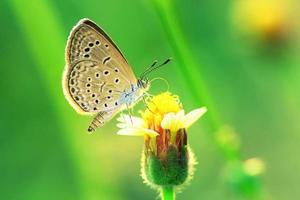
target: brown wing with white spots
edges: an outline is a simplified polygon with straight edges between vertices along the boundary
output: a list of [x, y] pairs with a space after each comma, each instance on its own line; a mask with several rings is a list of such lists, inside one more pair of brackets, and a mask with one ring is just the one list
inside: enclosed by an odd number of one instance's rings
[[117, 101], [124, 90], [130, 88], [132, 84], [136, 84], [136, 80], [135, 76], [123, 55], [117, 47], [107, 35], [94, 23], [87, 19], [83, 19], [72, 30], [69, 37], [66, 49], [66, 66], [63, 79], [64, 93], [69, 102], [75, 110], [82, 114], [94, 114], [100, 111], [111, 111], [117, 109], [121, 105], [117, 105]]

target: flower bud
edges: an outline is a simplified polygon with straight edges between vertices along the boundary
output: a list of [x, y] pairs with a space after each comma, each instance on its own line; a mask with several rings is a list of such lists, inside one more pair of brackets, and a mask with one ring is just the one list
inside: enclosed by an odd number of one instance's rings
[[[149, 184], [153, 186], [176, 186], [184, 184], [187, 180], [191, 179], [194, 169], [195, 162], [193, 155], [187, 145], [187, 135], [185, 129], [179, 129], [176, 133], [172, 133], [168, 130], [163, 130], [162, 128], [161, 134], [155, 138], [145, 137], [145, 146], [142, 159], [142, 172], [144, 180]], [[170, 138], [175, 137], [173, 142]]]

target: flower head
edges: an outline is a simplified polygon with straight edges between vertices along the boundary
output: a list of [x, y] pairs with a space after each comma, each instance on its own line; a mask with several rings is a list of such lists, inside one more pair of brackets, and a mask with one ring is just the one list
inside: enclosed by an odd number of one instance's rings
[[142, 161], [142, 172], [144, 180], [153, 186], [175, 186], [183, 184], [192, 175], [194, 162], [193, 155], [188, 147], [187, 140], [187, 129], [206, 112], [206, 108], [204, 107], [196, 109], [187, 114], [184, 113], [183, 107], [179, 100], [179, 97], [168, 92], [166, 92], [147, 99], [146, 103], [147, 109], [144, 111], [140, 111], [141, 117], [131, 117], [127, 115], [121, 115], [118, 119], [119, 123], [118, 126], [120, 129], [117, 134], [124, 135], [129, 135], [144, 136], [145, 146]]
[[[116, 134], [125, 135], [139, 136], [143, 135], [152, 137], [159, 135], [160, 129], [164, 129], [169, 130], [172, 132], [176, 132], [180, 129], [187, 129], [203, 115], [207, 110], [205, 107], [200, 108], [196, 109], [185, 115], [185, 113], [179, 100], [178, 96], [172, 94], [168, 92], [166, 92], [159, 95], [149, 98], [146, 103], [148, 108], [144, 111], [140, 111], [142, 118], [126, 115], [121, 115], [117, 120], [120, 122], [116, 125], [121, 129]], [[136, 133], [139, 131], [138, 135]]]

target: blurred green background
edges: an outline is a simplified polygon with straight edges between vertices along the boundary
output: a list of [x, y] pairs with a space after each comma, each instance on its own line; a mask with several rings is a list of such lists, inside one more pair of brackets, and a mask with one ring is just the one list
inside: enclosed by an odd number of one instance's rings
[[[0, 88], [2, 92], [0, 124], [0, 199], [15, 200], [27, 199], [34, 200], [60, 199], [65, 200], [88, 200], [105, 199], [114, 200], [139, 199], [148, 200], [156, 198], [157, 193], [143, 184], [140, 175], [140, 157], [143, 146], [143, 139], [135, 137], [123, 137], [115, 134], [117, 130], [114, 119], [91, 136], [87, 134], [86, 129], [91, 119], [77, 114], [65, 100], [62, 92], [61, 79], [64, 66], [64, 49], [69, 32], [79, 19], [87, 17], [93, 20], [107, 31], [123, 52], [136, 73], [140, 74], [154, 59], [162, 60], [173, 55], [174, 62], [152, 74], [150, 78], [163, 77], [170, 83], [170, 91], [179, 95], [187, 111], [205, 104], [194, 97], [193, 91], [200, 84], [207, 89], [205, 94], [209, 100], [208, 111], [213, 110], [223, 124], [229, 124], [241, 138], [241, 159], [259, 157], [265, 162], [266, 170], [262, 178], [263, 189], [266, 193], [266, 199], [282, 200], [300, 198], [300, 127], [299, 123], [300, 111], [300, 38], [298, 25], [300, 8], [298, 2], [273, 0], [261, 6], [256, 0], [248, 5], [241, 4], [239, 0], [225, 1], [198, 0], [170, 1], [176, 18], [175, 23], [180, 27], [191, 57], [197, 65], [193, 69], [200, 82], [190, 80], [183, 71], [171, 44], [177, 38], [171, 38], [151, 0], [128, 1], [116, 0], [105, 1], [99, 0], [82, 1], [66, 0], [62, 1], [40, 0], [25, 1], [19, 0], [1, 0], [0, 5], [0, 18], [1, 26], [0, 49], [1, 71]], [[210, 128], [210, 112], [189, 130], [189, 142], [198, 160], [197, 170], [191, 184], [178, 195], [178, 199], [207, 199], [211, 200], [244, 199], [234, 194], [227, 185], [223, 175], [225, 159], [221, 154], [212, 136], [218, 127]], [[164, 91], [159, 82], [154, 82], [150, 93], [154, 94]], [[136, 111], [144, 107], [141, 102]]]

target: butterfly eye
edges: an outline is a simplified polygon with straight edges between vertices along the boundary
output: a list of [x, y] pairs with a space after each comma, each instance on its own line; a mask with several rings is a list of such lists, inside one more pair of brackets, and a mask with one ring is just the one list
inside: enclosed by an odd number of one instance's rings
[[104, 106], [107, 107], [109, 106], [105, 103]]
[[101, 44], [99, 43], [101, 42], [97, 40], [95, 43], [97, 45]]
[[93, 47], [95, 45], [93, 43], [89, 43], [89, 47]]
[[105, 47], [108, 48], [108, 44], [105, 44]]
[[118, 68], [115, 68], [114, 72], [115, 71], [117, 74], [119, 72]]
[[86, 47], [88, 48], [84, 48], [86, 49], [83, 51], [88, 52], [90, 51], [90, 48]]
[[115, 83], [118, 84], [120, 80], [117, 78], [116, 80], [115, 78]]
[[89, 54], [85, 54], [84, 56], [85, 58], [89, 58]]
[[108, 93], [112, 93], [112, 90], [109, 90]]

